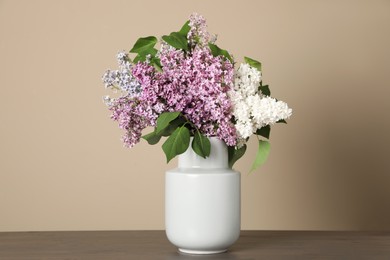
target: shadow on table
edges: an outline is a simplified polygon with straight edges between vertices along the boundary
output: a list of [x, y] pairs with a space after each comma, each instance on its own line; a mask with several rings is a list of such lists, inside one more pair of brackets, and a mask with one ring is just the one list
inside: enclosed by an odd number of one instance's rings
[[169, 255], [164, 259], [167, 260], [193, 260], [197, 259], [202, 260], [231, 260], [238, 259], [237, 257], [233, 255], [228, 252], [219, 254], [211, 255], [188, 255], [177, 252]]

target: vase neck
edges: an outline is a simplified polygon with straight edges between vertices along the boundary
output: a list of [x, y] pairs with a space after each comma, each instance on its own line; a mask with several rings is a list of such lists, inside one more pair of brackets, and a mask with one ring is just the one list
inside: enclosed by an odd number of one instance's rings
[[203, 158], [194, 152], [191, 146], [193, 138], [192, 136], [189, 148], [184, 153], [179, 155], [178, 162], [178, 168], [205, 168], [203, 169], [211, 168], [228, 168], [228, 153], [226, 144], [222, 141], [215, 137], [209, 137], [210, 142], [211, 146], [210, 154], [207, 158]]

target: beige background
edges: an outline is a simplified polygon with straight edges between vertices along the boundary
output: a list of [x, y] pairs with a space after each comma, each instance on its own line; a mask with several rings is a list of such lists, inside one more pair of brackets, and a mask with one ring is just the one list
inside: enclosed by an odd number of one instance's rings
[[235, 167], [242, 172], [242, 229], [316, 229], [335, 230], [390, 229], [390, 142], [389, 138], [390, 84], [390, 1], [128, 1], [0, 1], [0, 82], [1, 86], [0, 123], [0, 231], [35, 230], [89, 230], [164, 229], [164, 171], [175, 166], [176, 160], [167, 166], [160, 146], [150, 146], [143, 142], [131, 150], [123, 148], [120, 139], [121, 132], [111, 120], [101, 98], [110, 92], [105, 90], [100, 79], [105, 70], [116, 66], [115, 54], [121, 49], [129, 50], [138, 37], [152, 35], [160, 36], [178, 29], [194, 10], [207, 17], [210, 31], [219, 34], [218, 45], [230, 51], [240, 62], [244, 55], [263, 61], [264, 83], [269, 83], [274, 96], [287, 102], [295, 110], [289, 124], [274, 126], [271, 137], [272, 152], [266, 165], [251, 175], [247, 174], [257, 146], [252, 141], [248, 153]]

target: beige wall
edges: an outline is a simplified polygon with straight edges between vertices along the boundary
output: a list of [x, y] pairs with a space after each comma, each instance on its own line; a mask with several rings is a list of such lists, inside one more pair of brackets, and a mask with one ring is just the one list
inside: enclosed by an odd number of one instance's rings
[[110, 93], [103, 88], [100, 78], [106, 69], [116, 67], [115, 55], [118, 50], [129, 49], [138, 37], [152, 35], [160, 36], [178, 29], [194, 10], [207, 17], [210, 31], [219, 34], [218, 45], [227, 49], [239, 60], [246, 55], [263, 61], [264, 81], [269, 84], [275, 96], [288, 102], [295, 112], [288, 125], [275, 126], [271, 137], [272, 153], [266, 165], [251, 175], [247, 174], [256, 149], [253, 141], [246, 157], [237, 164], [237, 169], [242, 171], [242, 229], [390, 229], [390, 118], [388, 112], [390, 108], [390, 1], [132, 1], [1, 1], [0, 5], [0, 78], [1, 90], [0, 115], [0, 231], [31, 230], [83, 230], [164, 229], [163, 205], [164, 171], [175, 166], [176, 162], [166, 165], [161, 146], [149, 146], [143, 142], [131, 150], [123, 149], [116, 124], [108, 119], [109, 114], [100, 97]]

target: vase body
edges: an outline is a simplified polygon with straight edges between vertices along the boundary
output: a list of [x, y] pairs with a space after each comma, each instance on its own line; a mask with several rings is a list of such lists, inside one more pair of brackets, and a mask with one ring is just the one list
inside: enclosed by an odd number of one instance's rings
[[165, 181], [165, 216], [166, 234], [170, 242], [179, 248], [180, 252], [192, 254], [212, 254], [225, 252], [238, 238], [240, 233], [240, 173], [234, 171], [228, 167], [228, 158], [227, 147], [223, 142], [216, 138], [210, 138], [211, 146], [211, 151], [210, 156], [205, 159], [199, 156], [189, 147], [185, 153], [179, 155], [178, 168], [166, 172]]

